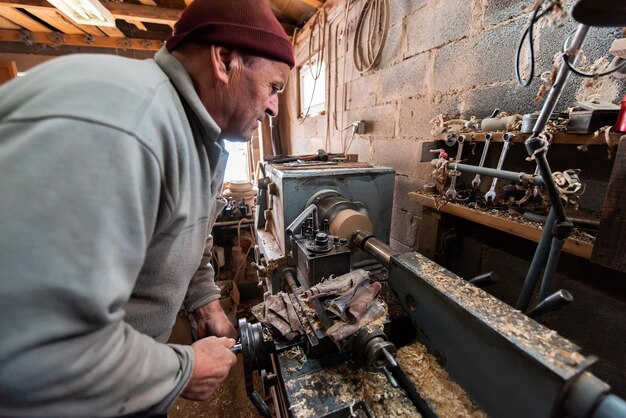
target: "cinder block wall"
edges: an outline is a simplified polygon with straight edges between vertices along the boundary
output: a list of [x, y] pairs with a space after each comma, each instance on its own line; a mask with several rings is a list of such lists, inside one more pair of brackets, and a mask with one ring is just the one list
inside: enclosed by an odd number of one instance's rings
[[[397, 171], [391, 238], [391, 244], [399, 250], [417, 249], [421, 209], [407, 198], [407, 193], [420, 188], [430, 180], [430, 163], [419, 163], [422, 143], [431, 139], [431, 119], [441, 113], [482, 117], [488, 116], [495, 107], [510, 113], [526, 113], [541, 109], [533, 101], [540, 84], [539, 75], [550, 68], [554, 54], [560, 50], [563, 40], [575, 28], [575, 22], [568, 16], [561, 28], [535, 26], [536, 77], [530, 87], [522, 88], [517, 85], [514, 74], [515, 50], [530, 17], [521, 11], [521, 6], [532, 1], [495, 0], [390, 0], [390, 25], [380, 64], [362, 75], [354, 68], [352, 46], [358, 16], [365, 4], [364, 0], [351, 0], [347, 28], [344, 34], [344, 12], [348, 1], [340, 0], [329, 10], [323, 45], [327, 74], [327, 110], [325, 114], [298, 120], [298, 95], [297, 74], [293, 73], [282, 104], [281, 134], [288, 142], [291, 153], [311, 153], [320, 148], [339, 153], [350, 140], [350, 131], [337, 131], [357, 120], [366, 120], [366, 134], [354, 136], [348, 152], [358, 154], [361, 161], [393, 167]], [[583, 100], [595, 92], [605, 100], [618, 101], [626, 92], [624, 79], [606, 77], [587, 86], [578, 78], [572, 78], [560, 102], [559, 109], [571, 106], [576, 99]], [[583, 49], [591, 62], [607, 54], [611, 42], [621, 29], [592, 29]], [[307, 62], [310, 48], [314, 51], [319, 43], [319, 32], [316, 24], [312, 37], [306, 28], [296, 39], [297, 66]]]
[[[431, 119], [440, 113], [482, 117], [489, 116], [495, 107], [510, 113], [526, 113], [540, 110], [541, 104], [532, 103], [540, 84], [538, 75], [550, 69], [554, 55], [576, 24], [568, 17], [561, 28], [535, 26], [536, 77], [529, 88], [518, 87], [514, 74], [515, 49], [528, 22], [528, 15], [522, 13], [521, 6], [532, 1], [495, 0], [390, 0], [391, 12], [389, 32], [380, 65], [363, 75], [356, 71], [352, 62], [352, 43], [357, 19], [365, 0], [352, 0], [345, 35], [343, 20], [347, 0], [339, 0], [329, 12], [324, 46], [328, 77], [327, 113], [301, 121], [297, 117], [297, 80], [291, 80], [282, 103], [281, 135], [288, 140], [291, 153], [311, 153], [320, 148], [339, 153], [351, 135], [336, 131], [335, 126], [342, 128], [357, 120], [367, 121], [367, 133], [355, 137], [347, 152], [358, 154], [361, 161], [394, 167], [397, 173], [393, 206], [391, 245], [402, 251], [417, 249], [421, 220], [421, 207], [409, 200], [407, 194], [432, 181], [430, 163], [420, 163], [421, 146], [431, 139]], [[626, 308], [626, 275], [604, 269], [585, 260], [564, 254], [554, 286], [570, 290], [576, 299], [573, 304], [546, 317], [546, 324], [602, 359], [592, 371], [611, 384], [618, 394], [626, 396], [625, 372], [626, 354], [618, 349], [624, 338], [623, 313]], [[502, 283], [485, 289], [508, 303], [514, 304], [521, 288], [535, 245], [528, 241], [454, 218], [453, 226], [460, 232], [462, 251], [456, 255], [445, 255], [438, 261], [465, 278], [491, 270], [502, 274]], [[582, 178], [589, 188], [580, 202], [591, 210], [601, 209], [610, 168], [603, 145], [584, 154], [570, 146], [560, 145], [552, 147], [550, 158], [553, 169], [583, 168]], [[557, 109], [562, 110], [597, 93], [602, 99], [618, 102], [626, 93], [626, 78], [606, 77], [588, 84], [572, 76]], [[618, 37], [620, 29], [597, 29], [592, 29], [584, 45], [584, 51], [590, 62], [607, 54], [612, 40]], [[304, 30], [296, 42], [297, 64], [302, 65], [308, 59], [310, 35]], [[525, 152], [521, 146], [514, 146], [505, 165], [507, 169], [523, 169]], [[488, 164], [495, 165], [498, 156], [490, 154]], [[314, 29], [313, 44], [317, 45], [319, 36]], [[469, 163], [477, 163], [475, 155]]]

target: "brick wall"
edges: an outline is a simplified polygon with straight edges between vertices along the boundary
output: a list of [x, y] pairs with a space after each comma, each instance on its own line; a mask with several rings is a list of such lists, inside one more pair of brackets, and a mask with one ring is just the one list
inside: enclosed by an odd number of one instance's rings
[[[345, 0], [341, 0], [329, 11], [324, 49], [328, 75], [327, 113], [301, 121], [297, 120], [297, 84], [295, 79], [289, 83], [282, 109], [282, 135], [287, 138], [291, 153], [310, 153], [320, 148], [339, 153], [350, 138], [349, 131], [339, 132], [335, 127], [342, 128], [357, 120], [366, 120], [367, 133], [355, 136], [348, 151], [359, 155], [359, 159], [375, 165], [392, 166], [397, 172], [391, 238], [392, 245], [403, 250], [416, 248], [421, 209], [407, 198], [407, 193], [430, 181], [430, 165], [419, 161], [422, 143], [430, 140], [430, 119], [441, 113], [483, 117], [488, 116], [496, 107], [508, 112], [527, 113], [541, 108], [532, 103], [539, 85], [538, 75], [550, 67], [553, 55], [559, 50], [563, 40], [576, 25], [569, 17], [562, 28], [536, 26], [536, 78], [528, 89], [519, 87], [514, 78], [514, 60], [516, 47], [528, 21], [528, 15], [521, 12], [521, 5], [531, 3], [508, 0], [391, 0], [390, 27], [380, 63], [375, 69], [363, 74], [356, 71], [352, 62], [352, 41], [358, 16], [365, 0], [352, 0], [346, 33], [343, 33]], [[604, 77], [591, 87], [583, 86], [580, 78], [572, 78], [562, 97], [559, 108], [564, 108], [592, 93], [599, 93], [603, 99], [616, 101], [626, 93], [624, 78]], [[583, 49], [592, 61], [606, 54], [619, 29], [592, 29]], [[297, 38], [296, 51], [298, 66], [307, 61], [310, 38], [306, 28]], [[315, 28], [312, 35], [313, 45], [317, 44], [318, 32]]]

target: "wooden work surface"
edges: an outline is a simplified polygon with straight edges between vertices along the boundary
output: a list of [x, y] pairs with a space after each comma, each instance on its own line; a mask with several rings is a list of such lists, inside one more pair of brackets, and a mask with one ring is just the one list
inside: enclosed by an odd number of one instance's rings
[[[438, 208], [439, 212], [450, 214], [462, 218], [514, 235], [536, 242], [539, 242], [543, 230], [533, 225], [520, 223], [515, 221], [490, 214], [486, 212], [479, 211], [454, 203], [447, 202], [444, 206]], [[564, 242], [563, 251], [586, 259], [590, 259], [592, 253], [593, 245], [570, 237]], [[410, 192], [409, 197], [418, 203], [430, 208], [437, 209], [434, 197], [425, 194], [414, 192]]]
[[[592, 134], [580, 134], [554, 133], [552, 140], [552, 144], [560, 144], [581, 145], [585, 144], [592, 145], [606, 145], [605, 135], [603, 132], [595, 138], [589, 143], [593, 136]], [[455, 135], [464, 135], [468, 140], [472, 140], [478, 142], [485, 142], [485, 136], [487, 132], [472, 132], [464, 133], [462, 132]], [[511, 139], [515, 143], [523, 143], [530, 135], [517, 132], [511, 132], [515, 136]], [[492, 142], [503, 142], [503, 132], [490, 132], [493, 135]], [[622, 134], [612, 132], [609, 134], [612, 143], [617, 143]], [[448, 134], [444, 133], [433, 137], [435, 141], [445, 140]]]

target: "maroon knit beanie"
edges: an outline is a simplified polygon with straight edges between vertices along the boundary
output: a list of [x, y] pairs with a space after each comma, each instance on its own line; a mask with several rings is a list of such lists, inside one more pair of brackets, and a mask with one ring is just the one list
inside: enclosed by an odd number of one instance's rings
[[184, 11], [175, 25], [173, 34], [166, 41], [167, 50], [171, 51], [185, 42], [191, 41], [243, 49], [252, 54], [288, 64], [292, 69], [295, 62], [291, 43], [285, 31], [272, 12], [267, 0], [194, 0]]

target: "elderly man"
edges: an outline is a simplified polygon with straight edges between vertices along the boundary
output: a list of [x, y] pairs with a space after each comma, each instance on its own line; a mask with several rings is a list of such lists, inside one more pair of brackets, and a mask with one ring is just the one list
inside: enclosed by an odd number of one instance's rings
[[[111, 56], [78, 55], [56, 59], [0, 87], [0, 417], [163, 415], [178, 396], [200, 400], [207, 399], [227, 375], [237, 358], [228, 350], [234, 343], [234, 329], [219, 306], [219, 295], [206, 254], [212, 225], [221, 208], [219, 196], [227, 156], [223, 148], [223, 139], [247, 140], [266, 115], [277, 115], [278, 93], [283, 89], [294, 62], [290, 41], [264, 0], [195, 0], [183, 13], [172, 35], [153, 60], [140, 61]], [[200, 339], [190, 346], [165, 344], [181, 305], [197, 317]]]

